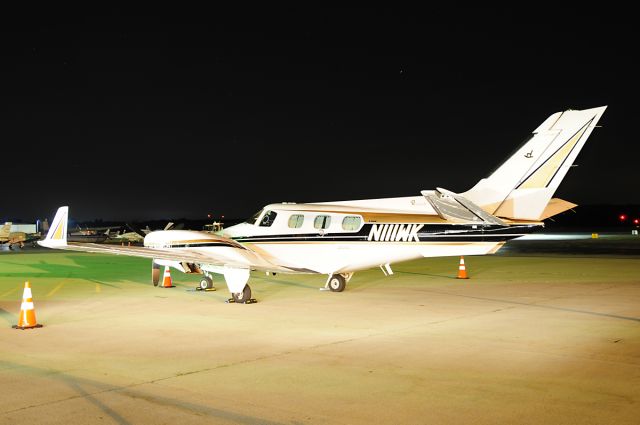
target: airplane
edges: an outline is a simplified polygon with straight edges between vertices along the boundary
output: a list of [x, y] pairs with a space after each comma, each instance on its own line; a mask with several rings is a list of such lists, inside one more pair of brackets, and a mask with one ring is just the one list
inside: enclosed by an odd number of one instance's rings
[[34, 242], [41, 238], [41, 233], [33, 233], [29, 234], [25, 232], [11, 232], [12, 222], [6, 222], [0, 229], [0, 245], [9, 247], [9, 249], [13, 249], [13, 247], [17, 245], [22, 249], [26, 243]]
[[[151, 233], [152, 231], [147, 224], [144, 229], [141, 229], [137, 226], [133, 224], [127, 223], [125, 226], [132, 231], [127, 231], [123, 230], [121, 233], [117, 233], [113, 234], [108, 233], [109, 237], [116, 241], [121, 242], [130, 242], [139, 243], [143, 241], [147, 234]], [[169, 229], [179, 230], [184, 227], [184, 223], [176, 224], [172, 222], [168, 222], [165, 226], [163, 230], [171, 230]]]
[[144, 237], [144, 246], [134, 247], [68, 243], [66, 237], [68, 206], [59, 207], [47, 236], [38, 244], [51, 248], [152, 258], [152, 283], [157, 286], [160, 276], [160, 266], [169, 266], [185, 273], [203, 274], [199, 285], [201, 289], [213, 288], [212, 274], [222, 275], [232, 296], [229, 302], [251, 303], [250, 271], [255, 270], [270, 273], [311, 273], [329, 276], [323, 289], [338, 292], [343, 291], [355, 272], [379, 266], [385, 275], [394, 274], [390, 264], [427, 257], [482, 255], [495, 253], [509, 240], [523, 236], [544, 227], [543, 220], [575, 207], [574, 203], [552, 197], [606, 109], [602, 107], [583, 110], [570, 110], [554, 113], [535, 129], [523, 145], [491, 174], [463, 193], [457, 193], [441, 188], [421, 191], [420, 195], [391, 198], [309, 203], [280, 203], [267, 205], [244, 222], [227, 228], [216, 234], [199, 231], [179, 230], [152, 231]]
[[67, 237], [70, 242], [91, 243], [100, 243], [106, 241], [109, 237], [109, 228], [104, 233], [100, 233], [96, 230], [81, 230], [74, 232], [69, 233]]
[[105, 234], [106, 234], [111, 241], [122, 242], [132, 242], [136, 243], [143, 242], [145, 234], [143, 233], [142, 235], [137, 232], [133, 231], [126, 231], [111, 233], [109, 229]]

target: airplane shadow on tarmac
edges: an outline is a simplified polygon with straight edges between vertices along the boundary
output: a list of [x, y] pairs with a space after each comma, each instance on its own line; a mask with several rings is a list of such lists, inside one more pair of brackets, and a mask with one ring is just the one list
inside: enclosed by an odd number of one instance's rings
[[[111, 283], [124, 282], [145, 285], [149, 285], [148, 269], [142, 265], [138, 266], [139, 262], [122, 267], [122, 259], [113, 260], [92, 255], [76, 254], [67, 254], [63, 256], [67, 263], [70, 259], [71, 264], [60, 264], [59, 260], [48, 261], [44, 260], [27, 264], [19, 262], [1, 261], [5, 264], [21, 266], [27, 266], [35, 271], [29, 271], [29, 279], [46, 278], [68, 278], [82, 279], [103, 285], [117, 287]], [[2, 272], [1, 276], [25, 279], [25, 272]], [[105, 282], [107, 279], [110, 283]]]
[[0, 317], [5, 320], [9, 323], [13, 325], [13, 324], [17, 323], [18, 319], [17, 315], [11, 313], [1, 308], [0, 309]]
[[[96, 396], [110, 392], [126, 396], [136, 401], [141, 400], [163, 407], [172, 407], [196, 415], [209, 417], [213, 420], [218, 419], [248, 425], [284, 425], [281, 423], [267, 420], [204, 405], [150, 394], [140, 389], [134, 388], [141, 385], [150, 384], [181, 376], [177, 375], [121, 386], [117, 386], [86, 378], [82, 378], [69, 375], [62, 371], [54, 371], [0, 360], [0, 369], [10, 369], [26, 371], [29, 375], [45, 377], [63, 382], [78, 394], [58, 401], [59, 402], [81, 398], [94, 405], [120, 425], [128, 425], [139, 422], [139, 418], [132, 421], [125, 418], [115, 410], [99, 400]], [[33, 407], [38, 407], [37, 403], [27, 406], [3, 412], [6, 415]], [[216, 368], [212, 367], [206, 370], [190, 372], [193, 373], [209, 371]], [[51, 404], [50, 400], [42, 404]], [[96, 388], [92, 391], [85, 388]]]

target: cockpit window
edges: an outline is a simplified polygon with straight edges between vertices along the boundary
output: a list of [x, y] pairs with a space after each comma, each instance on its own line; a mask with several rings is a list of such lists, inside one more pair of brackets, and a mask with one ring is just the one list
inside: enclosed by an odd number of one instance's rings
[[267, 211], [263, 216], [260, 222], [259, 226], [266, 227], [270, 227], [273, 223], [277, 215], [277, 213], [273, 211]]
[[256, 222], [263, 210], [261, 209], [246, 220], [246, 222], [253, 225], [257, 224]]

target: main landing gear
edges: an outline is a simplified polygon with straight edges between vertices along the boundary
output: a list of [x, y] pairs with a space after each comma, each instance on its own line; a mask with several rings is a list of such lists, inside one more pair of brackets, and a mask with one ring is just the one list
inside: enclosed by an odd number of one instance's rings
[[242, 292], [232, 293], [232, 298], [226, 301], [229, 303], [250, 304], [258, 302], [255, 299], [251, 298], [251, 288], [247, 283], [244, 287]]
[[345, 289], [346, 285], [346, 280], [342, 275], [336, 274], [337, 275], [332, 275], [329, 279], [328, 285], [329, 289], [333, 292], [341, 292]]
[[330, 275], [328, 279], [324, 288], [321, 288], [321, 290], [329, 290], [333, 292], [341, 292], [345, 290], [346, 284], [350, 280], [354, 273], [343, 273], [341, 274], [334, 274]]
[[199, 290], [210, 291], [215, 291], [215, 289], [213, 285], [213, 281], [211, 277], [207, 275], [204, 275], [201, 279], [199, 283], [199, 286], [195, 289]]

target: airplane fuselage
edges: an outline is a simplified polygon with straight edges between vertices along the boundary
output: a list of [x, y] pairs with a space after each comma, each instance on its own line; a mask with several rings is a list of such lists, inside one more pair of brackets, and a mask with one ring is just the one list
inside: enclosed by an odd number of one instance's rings
[[[323, 274], [348, 273], [379, 266], [426, 257], [470, 255], [481, 255], [495, 252], [508, 240], [525, 235], [541, 227], [543, 223], [524, 223], [505, 225], [497, 225], [482, 223], [451, 223], [435, 215], [360, 211], [314, 204], [271, 204], [246, 222], [224, 229], [221, 235], [245, 247], [259, 257], [262, 270], [291, 273], [319, 273]], [[145, 238], [145, 246], [150, 247], [197, 250], [204, 253], [213, 247], [220, 254], [220, 242], [206, 232], [172, 230], [152, 233]]]

